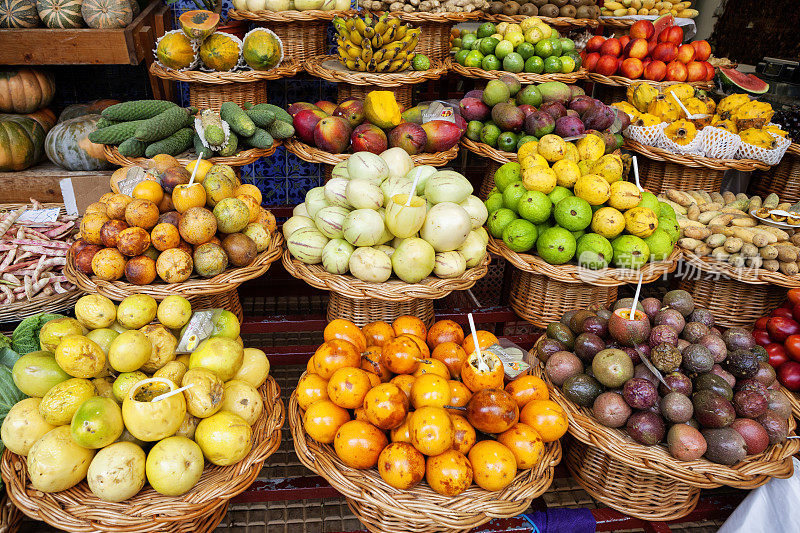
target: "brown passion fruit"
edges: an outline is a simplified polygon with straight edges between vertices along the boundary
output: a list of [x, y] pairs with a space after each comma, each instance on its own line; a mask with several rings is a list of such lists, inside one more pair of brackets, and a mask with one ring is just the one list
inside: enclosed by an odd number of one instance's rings
[[255, 244], [252, 239], [240, 233], [234, 233], [225, 237], [222, 243], [222, 247], [226, 253], [231, 264], [238, 267], [242, 267], [250, 265], [255, 259], [257, 254], [257, 249]]
[[142, 199], [134, 199], [127, 206], [125, 212], [125, 220], [130, 226], [134, 226], [149, 230], [157, 224], [160, 213], [157, 205], [153, 201]]
[[92, 273], [104, 281], [115, 281], [121, 278], [124, 274], [126, 259], [116, 248], [105, 248], [97, 252], [93, 257], [91, 261]]
[[163, 222], [156, 225], [151, 232], [150, 237], [153, 246], [159, 251], [164, 251], [168, 249], [177, 247], [181, 239], [180, 234], [177, 227], [168, 223]]
[[140, 227], [130, 227], [121, 231], [118, 236], [117, 247], [122, 254], [131, 257], [141, 255], [150, 247], [150, 234], [144, 229]]
[[125, 216], [125, 212], [128, 205], [132, 200], [131, 196], [119, 193], [115, 193], [110, 197], [106, 203], [107, 216], [112, 219], [117, 220], [124, 220]]
[[169, 283], [179, 283], [188, 279], [191, 275], [193, 271], [193, 262], [190, 254], [177, 248], [173, 248], [165, 251], [160, 254], [156, 263], [156, 270], [160, 278]]
[[193, 254], [194, 268], [198, 275], [207, 278], [213, 277], [222, 273], [228, 267], [228, 256], [220, 245], [213, 243], [206, 243], [197, 247]]
[[215, 234], [217, 230], [217, 220], [212, 212], [202, 207], [192, 207], [181, 216], [178, 228], [183, 239], [190, 244], [201, 244], [209, 241]]
[[121, 232], [129, 227], [125, 221], [113, 219], [104, 223], [101, 229], [101, 242], [106, 247], [117, 247], [118, 239]]
[[80, 225], [80, 230], [82, 238], [90, 244], [101, 245], [102, 241], [101, 233], [103, 225], [110, 220], [107, 216], [99, 213], [90, 213], [92, 214], [85, 215]]
[[131, 283], [137, 285], [147, 285], [151, 283], [155, 280], [157, 274], [156, 267], [156, 262], [151, 258], [145, 255], [141, 255], [132, 258], [125, 263], [124, 273], [126, 280]]
[[161, 175], [161, 185], [166, 192], [171, 193], [177, 185], [189, 183], [191, 175], [185, 167], [181, 166], [174, 166], [165, 170]]
[[83, 273], [89, 275], [93, 274], [92, 262], [96, 253], [103, 249], [102, 246], [90, 244], [80, 250], [75, 256], [76, 267]]
[[164, 223], [170, 224], [176, 227], [178, 227], [181, 216], [177, 211], [171, 211], [166, 213], [162, 213], [159, 217], [158, 222], [159, 224]]

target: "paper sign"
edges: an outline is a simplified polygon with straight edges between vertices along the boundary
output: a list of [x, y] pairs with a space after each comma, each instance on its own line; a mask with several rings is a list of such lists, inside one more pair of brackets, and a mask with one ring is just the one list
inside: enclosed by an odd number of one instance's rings
[[27, 210], [18, 217], [17, 222], [30, 222], [34, 223], [51, 222], [56, 222], [59, 214], [60, 208], [47, 208], [45, 209], [37, 209]]
[[194, 351], [200, 343], [208, 338], [212, 335], [214, 329], [214, 325], [223, 309], [211, 309], [209, 310], [195, 311], [192, 315], [182, 334], [175, 353], [190, 353]]
[[435, 120], [440, 120], [449, 121], [455, 124], [455, 113], [453, 108], [449, 104], [439, 101], [433, 101], [426, 110], [422, 112], [422, 122], [425, 123]]
[[[148, 177], [146, 172], [142, 167], [134, 166], [129, 169], [125, 178], [124, 178], [118, 182], [118, 186], [120, 193], [131, 196], [134, 188], [141, 182], [154, 177]], [[161, 181], [156, 175], [154, 180], [161, 184]]]

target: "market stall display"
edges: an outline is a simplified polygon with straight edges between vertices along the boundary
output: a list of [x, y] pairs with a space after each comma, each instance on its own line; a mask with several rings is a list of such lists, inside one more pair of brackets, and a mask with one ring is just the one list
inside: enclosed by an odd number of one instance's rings
[[597, 20], [601, 13], [596, 0], [585, 0], [563, 4], [559, 1], [554, 2], [543, 0], [524, 2], [509, 1], [491, 1], [485, 12], [484, 19], [497, 23], [504, 22], [518, 22], [532, 16], [537, 16], [544, 22], [557, 28], [567, 29], [588, 27], [593, 28], [597, 26]]
[[[14, 385], [29, 397], [14, 404], [2, 424], [4, 451], [2, 469], [10, 498], [28, 515], [60, 527], [114, 531], [123, 528], [154, 528], [191, 526], [195, 520], [205, 521], [254, 480], [267, 457], [277, 449], [285, 413], [264, 352], [238, 343], [239, 322], [229, 311], [192, 312], [191, 303], [177, 295], [159, 304], [148, 295], [130, 296], [116, 307], [110, 299], [91, 293], [76, 302], [76, 319], [66, 317], [43, 320], [33, 342], [45, 350], [22, 354], [13, 366]], [[125, 501], [141, 510], [133, 515], [114, 503]], [[156, 443], [145, 455], [142, 441]], [[178, 339], [168, 328], [185, 328]], [[204, 335], [202, 322], [213, 326]], [[175, 476], [176, 463], [180, 465], [181, 476]]]
[[[377, 321], [360, 328], [342, 319], [329, 323], [324, 332], [326, 342], [315, 352], [290, 401], [289, 418], [296, 452], [302, 463], [321, 475], [346, 496], [352, 509], [369, 531], [385, 531], [399, 523], [429, 531], [468, 530], [496, 517], [512, 516], [527, 508], [533, 498], [543, 493], [552, 481], [552, 468], [560, 459], [559, 439], [567, 430], [564, 413], [548, 396], [544, 382], [504, 365], [498, 353], [522, 364], [523, 353], [483, 330], [467, 335], [457, 323], [444, 319], [427, 328], [417, 317], [400, 316], [392, 324]], [[504, 376], [512, 381], [503, 389]], [[419, 361], [430, 352], [432, 359]]]
[[[766, 483], [770, 478], [791, 476], [790, 458], [798, 450], [798, 441], [787, 438], [795, 427], [787, 399], [776, 385], [774, 373], [767, 362], [767, 353], [744, 328], [732, 328], [723, 333], [715, 328], [714, 314], [695, 305], [689, 293], [679, 290], [668, 292], [662, 299], [620, 300], [610, 309], [574, 310], [548, 326], [547, 336], [538, 342], [536, 350], [542, 362], [537, 371], [547, 380], [553, 399], [565, 409], [570, 419], [570, 432], [581, 444], [567, 453], [567, 466], [582, 486], [597, 499], [639, 517], [672, 519], [687, 515], [696, 505], [699, 489], [724, 485], [750, 489]], [[591, 364], [593, 377], [582, 371]], [[605, 390], [622, 387], [622, 394]]]
[[800, 162], [800, 145], [796, 140], [800, 139], [800, 131], [798, 127], [798, 108], [785, 109], [777, 110], [770, 121], [775, 124], [782, 130], [787, 132], [787, 136], [792, 142], [786, 150], [782, 159], [777, 165], [765, 171], [761, 169], [754, 171], [748, 189], [753, 193], [765, 196], [773, 192], [779, 194], [788, 201], [796, 202], [800, 200], [800, 192], [797, 187], [798, 182], [795, 178], [800, 174], [798, 166]]
[[688, 1], [669, 0], [656, 2], [653, 0], [623, 0], [619, 1], [604, 2], [600, 10], [601, 16], [606, 17], [622, 17], [621, 19], [602, 20], [604, 24], [619, 23], [624, 23], [629, 22], [628, 26], [634, 24], [635, 20], [627, 20], [623, 17], [636, 15], [671, 15], [675, 17], [686, 18], [696, 18], [699, 14], [699, 10], [691, 8], [692, 2]]

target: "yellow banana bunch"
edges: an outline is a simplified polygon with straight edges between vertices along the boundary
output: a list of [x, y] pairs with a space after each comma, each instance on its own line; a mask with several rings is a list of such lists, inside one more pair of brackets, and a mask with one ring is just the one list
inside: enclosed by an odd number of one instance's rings
[[409, 69], [419, 39], [420, 29], [411, 27], [397, 18], [391, 18], [385, 13], [379, 17], [372, 16], [347, 18], [334, 17], [333, 22], [337, 35], [338, 55], [343, 65], [352, 70], [370, 72], [396, 72]]

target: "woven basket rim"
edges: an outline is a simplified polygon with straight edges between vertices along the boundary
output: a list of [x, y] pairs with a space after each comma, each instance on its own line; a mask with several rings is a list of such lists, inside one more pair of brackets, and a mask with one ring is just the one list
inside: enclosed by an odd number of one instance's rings
[[682, 249], [683, 258], [689, 264], [704, 272], [712, 274], [720, 274], [728, 277], [733, 280], [749, 284], [771, 284], [789, 288], [795, 288], [800, 287], [800, 275], [788, 276], [780, 272], [771, 272], [761, 268], [757, 269], [737, 268], [727, 262], [721, 262], [709, 256], [699, 257], [692, 250]]
[[238, 10], [233, 8], [228, 11], [228, 17], [237, 20], [247, 20], [259, 22], [296, 23], [323, 21], [330, 21], [336, 16], [351, 16], [357, 13], [355, 10], [328, 10], [330, 11], [316, 10], [299, 11], [295, 10], [277, 11], [258, 10], [254, 11], [242, 10]]
[[665, 274], [673, 272], [677, 267], [678, 262], [681, 257], [681, 250], [676, 246], [666, 261], [648, 263], [639, 270], [616, 268], [607, 268], [600, 270], [589, 270], [574, 264], [552, 265], [535, 255], [515, 252], [509, 248], [502, 240], [489, 236], [488, 250], [503, 257], [517, 268], [525, 272], [542, 275], [560, 282], [583, 284], [608, 287], [625, 285], [631, 283], [637, 283], [641, 274], [643, 283], [653, 282]]
[[457, 290], [467, 290], [488, 273], [488, 266], [492, 260], [488, 251], [482, 263], [466, 270], [459, 278], [445, 279], [430, 276], [415, 284], [410, 284], [394, 277], [382, 283], [364, 282], [351, 275], [342, 275], [330, 274], [319, 265], [308, 265], [292, 258], [291, 254], [287, 248], [283, 253], [282, 264], [290, 275], [304, 281], [313, 287], [334, 292], [346, 297], [363, 300], [374, 299], [398, 302], [420, 299], [440, 299]]
[[303, 428], [301, 412], [297, 399], [297, 392], [293, 391], [290, 400], [288, 418], [296, 453], [302, 464], [324, 478], [337, 490], [348, 498], [349, 503], [357, 508], [363, 505], [380, 508], [383, 514], [390, 515], [395, 519], [427, 527], [423, 531], [456, 530], [469, 530], [494, 518], [515, 516], [526, 509], [532, 499], [544, 493], [552, 483], [554, 468], [561, 460], [562, 449], [559, 441], [548, 443], [545, 449], [545, 454], [536, 468], [518, 472], [512, 484], [501, 491], [489, 492], [473, 484], [459, 496], [449, 497], [436, 493], [425, 482], [405, 491], [396, 489], [385, 483], [375, 469], [361, 470], [353, 469], [343, 464], [331, 447], [308, 438]]
[[599, 84], [614, 86], [629, 86], [636, 83], [644, 82], [657, 88], [662, 89], [670, 85], [681, 84], [687, 84], [699, 89], [711, 89], [714, 87], [713, 82], [709, 81], [688, 82], [668, 81], [657, 82], [644, 79], [632, 79], [622, 76], [615, 75], [607, 76], [594, 72], [587, 72], [586, 78]]
[[[597, 28], [601, 23], [596, 19], [565, 17], [545, 17], [537, 16], [546, 24], [560, 28]], [[488, 21], [496, 23], [505, 22], [514, 23], [518, 23], [530, 17], [526, 15], [515, 15], [493, 14], [484, 13], [482, 19]]]
[[[229, 166], [243, 166], [254, 162], [263, 157], [268, 157], [274, 154], [277, 147], [281, 145], [283, 141], [275, 140], [270, 148], [264, 149], [252, 148], [238, 152], [236, 155], [229, 157], [212, 157], [205, 160], [215, 164], [225, 164]], [[134, 166], [143, 164], [148, 158], [143, 157], [135, 158], [130, 158], [120, 154], [117, 146], [111, 145], [103, 145], [104, 154], [108, 161], [118, 166]], [[197, 157], [183, 158], [180, 155], [176, 159], [183, 165], [187, 165], [191, 162], [196, 161]]]
[[605, 27], [614, 28], [619, 28], [623, 29], [630, 28], [637, 20], [626, 18], [610, 18], [606, 16], [601, 15], [599, 19], [599, 24]]
[[800, 144], [796, 143], [797, 142], [792, 142], [786, 152], [786, 153], [790, 153], [794, 155], [800, 155]]
[[498, 79], [502, 76], [510, 76], [515, 78], [523, 84], [540, 83], [551, 81], [557, 81], [569, 84], [573, 84], [587, 77], [587, 73], [586, 69], [582, 67], [578, 70], [574, 72], [566, 74], [545, 74], [523, 73], [513, 73], [505, 71], [488, 71], [475, 67], [469, 67], [463, 66], [456, 62], [452, 57], [445, 58], [445, 65], [447, 69], [465, 77], [480, 79]]
[[[347, 153], [336, 154], [324, 151], [300, 141], [295, 137], [285, 140], [285, 145], [286, 149], [305, 161], [315, 163], [321, 163], [334, 165], [346, 160], [353, 154]], [[458, 145], [454, 145], [451, 149], [443, 152], [429, 153], [423, 153], [410, 156], [416, 165], [422, 165], [443, 166], [458, 156]]]
[[431, 58], [431, 68], [424, 71], [414, 71], [375, 73], [332, 69], [323, 65], [327, 61], [339, 61], [338, 56], [328, 55], [310, 57], [302, 62], [303, 69], [310, 75], [335, 83], [345, 83], [353, 85], [376, 86], [387, 88], [394, 88], [412, 84], [416, 84], [438, 79], [447, 73], [447, 68], [444, 62]]
[[207, 72], [196, 70], [175, 70], [165, 67], [158, 62], [152, 63], [149, 68], [149, 72], [159, 78], [172, 81], [216, 85], [220, 84], [249, 83], [270, 80], [274, 80], [294, 76], [302, 70], [301, 64], [293, 59], [289, 58], [281, 62], [282, 63], [269, 71], [246, 70], [231, 72]]
[[660, 148], [644, 145], [626, 137], [622, 148], [634, 151], [650, 159], [695, 168], [706, 168], [718, 171], [723, 171], [731, 169], [743, 171], [763, 170], [767, 170], [772, 167], [760, 161], [749, 159], [722, 159], [710, 158], [688, 154], [677, 154]]
[[484, 19], [485, 15], [481, 11], [463, 12], [442, 12], [438, 13], [424, 12], [416, 12], [390, 11], [388, 13], [389, 17], [398, 18], [406, 22], [417, 23], [454, 23]]
[[169, 284], [163, 283], [144, 285], [136, 285], [121, 281], [108, 282], [94, 277], [90, 277], [77, 269], [72, 249], [67, 256], [67, 263], [64, 269], [66, 277], [83, 291], [90, 293], [95, 292], [117, 301], [134, 294], [149, 294], [159, 301], [174, 293], [185, 297], [194, 296], [209, 296], [233, 290], [240, 284], [265, 274], [273, 263], [281, 257], [283, 246], [283, 236], [277, 229], [271, 236], [268, 248], [259, 254], [250, 266], [229, 269], [213, 278], [203, 279], [194, 276], [185, 282]]
[[[575, 438], [588, 445], [594, 446], [613, 457], [634, 468], [652, 470], [659, 474], [699, 488], [714, 488], [725, 485], [737, 488], [750, 489], [763, 485], [770, 477], [787, 478], [793, 474], [792, 456], [800, 450], [800, 439], [787, 439], [784, 443], [773, 445], [759, 455], [751, 456], [734, 466], [728, 466], [711, 462], [705, 459], [690, 461], [681, 461], [673, 457], [664, 445], [647, 446], [637, 443], [623, 430], [604, 426], [597, 422], [590, 409], [578, 406], [563, 396], [559, 388], [552, 383], [542, 370], [543, 365], [540, 360], [533, 368], [534, 374], [546, 381], [552, 399], [565, 410], [569, 419], [569, 433]], [[791, 417], [789, 423], [790, 435], [795, 433], [796, 424]], [[543, 336], [535, 344], [542, 342]]]
[[271, 375], [259, 389], [264, 403], [264, 411], [253, 427], [253, 448], [239, 463], [226, 467], [214, 466], [207, 462], [198, 484], [183, 496], [163, 496], [148, 486], [130, 499], [120, 503], [105, 502], [94, 495], [84, 480], [76, 486], [61, 492], [43, 493], [32, 488], [27, 481], [26, 459], [7, 450], [3, 453], [0, 467], [9, 497], [26, 516], [72, 531], [162, 531], [176, 524], [208, 515], [248, 488], [259, 474], [266, 459], [279, 448], [281, 440], [281, 429], [285, 423], [286, 411], [280, 396], [280, 388]]
[[477, 155], [491, 159], [499, 163], [515, 162], [519, 160], [515, 152], [507, 152], [496, 149], [487, 144], [471, 140], [465, 136], [460, 139], [460, 144], [466, 148], [471, 152]]

